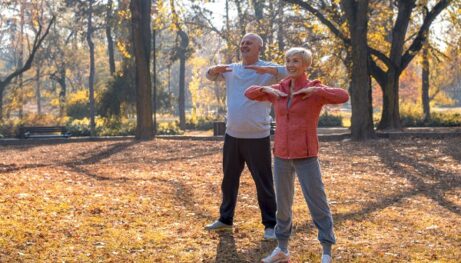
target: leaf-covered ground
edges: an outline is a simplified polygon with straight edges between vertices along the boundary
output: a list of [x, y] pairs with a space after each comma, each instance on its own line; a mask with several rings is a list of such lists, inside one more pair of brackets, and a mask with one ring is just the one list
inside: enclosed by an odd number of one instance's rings
[[[234, 233], [207, 233], [202, 226], [217, 218], [220, 200], [221, 162], [222, 141], [203, 141], [158, 139], [146, 142], [125, 141], [86, 142], [44, 145], [0, 146], [0, 262], [256, 262], [272, 250], [276, 242], [263, 241], [259, 210], [256, 202], [254, 184], [247, 170], [242, 175]], [[429, 139], [377, 140], [364, 143], [350, 142], [321, 142], [321, 158], [324, 180], [334, 217], [338, 242], [333, 251], [336, 262], [460, 262], [461, 256], [461, 137], [442, 140]], [[290, 248], [293, 262], [319, 262], [320, 247], [316, 239], [317, 232], [312, 223], [298, 185], [294, 208], [294, 227]]]

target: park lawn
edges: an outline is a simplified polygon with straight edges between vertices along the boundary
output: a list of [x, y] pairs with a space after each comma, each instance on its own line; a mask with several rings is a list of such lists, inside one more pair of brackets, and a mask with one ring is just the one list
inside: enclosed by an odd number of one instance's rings
[[[262, 240], [262, 227], [255, 195], [255, 187], [247, 170], [243, 173], [233, 233], [207, 233], [202, 226], [217, 218], [220, 200], [221, 162], [222, 141], [206, 141], [158, 139], [151, 141], [136, 142], [130, 140], [42, 145], [0, 146], [0, 262], [257, 262], [274, 248], [275, 242]], [[362, 143], [354, 142], [322, 142], [320, 156], [324, 179], [335, 222], [335, 230], [338, 242], [333, 251], [336, 262], [459, 262], [461, 255], [461, 137], [442, 140], [429, 139], [375, 140]], [[293, 237], [290, 246], [293, 262], [319, 262], [320, 247], [316, 239], [316, 230], [311, 221], [298, 185], [293, 209], [294, 217]]]

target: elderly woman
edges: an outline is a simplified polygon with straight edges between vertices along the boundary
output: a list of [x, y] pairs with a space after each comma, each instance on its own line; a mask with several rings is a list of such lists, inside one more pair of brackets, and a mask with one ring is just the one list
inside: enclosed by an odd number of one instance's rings
[[288, 76], [278, 84], [271, 86], [251, 86], [244, 93], [250, 99], [260, 101], [270, 101], [274, 105], [276, 120], [276, 126], [274, 146], [274, 179], [277, 207], [275, 233], [279, 244], [270, 255], [262, 260], [262, 262], [289, 262], [288, 242], [292, 228], [292, 207], [294, 192], [294, 177], [296, 173], [313, 220], [318, 230], [318, 238], [323, 248], [322, 263], [332, 261], [331, 252], [331, 247], [335, 242], [332, 217], [325, 192], [318, 160], [318, 147], [317, 126], [320, 113], [324, 104], [338, 104], [346, 102], [349, 97], [344, 89], [327, 87], [316, 80], [309, 80], [305, 73], [312, 61], [312, 53], [304, 48], [290, 48], [285, 55]]

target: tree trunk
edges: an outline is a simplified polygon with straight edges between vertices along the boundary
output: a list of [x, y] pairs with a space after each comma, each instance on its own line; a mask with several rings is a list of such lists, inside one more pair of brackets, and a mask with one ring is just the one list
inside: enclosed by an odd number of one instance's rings
[[180, 63], [179, 74], [179, 110], [180, 124], [180, 128], [184, 131], [186, 127], [185, 104], [185, 70], [186, 56], [186, 52], [189, 41], [188, 34], [181, 30], [177, 32], [180, 35], [181, 39], [181, 43], [178, 51]]
[[58, 82], [60, 84], [61, 88], [61, 90], [59, 94], [59, 103], [60, 111], [59, 109], [60, 115], [60, 116], [62, 119], [65, 115], [66, 95], [67, 91], [66, 78], [66, 68], [64, 64], [60, 69], [60, 74]]
[[253, 0], [254, 13], [257, 24], [257, 32], [263, 40], [264, 45], [265, 44], [262, 48], [260, 52], [260, 55], [261, 59], [266, 59], [266, 54], [265, 50], [267, 45], [268, 39], [266, 28], [267, 26], [264, 21], [264, 2], [266, 1], [260, 0]]
[[3, 120], [3, 91], [5, 87], [1, 84], [3, 83], [0, 83], [0, 122], [4, 121]]
[[229, 0], [226, 0], [225, 3], [225, 11], [226, 29], [226, 44], [227, 48], [226, 53], [226, 64], [228, 64], [232, 63], [232, 45], [230, 35], [231, 37], [231, 32], [229, 14]]
[[40, 67], [41, 66], [37, 65], [36, 70], [36, 98], [37, 110], [37, 114], [40, 115], [42, 114], [41, 103], [40, 80]]
[[[24, 26], [25, 22], [24, 13], [25, 6], [25, 2], [24, 0], [20, 2], [20, 28], [19, 45], [18, 66], [16, 67], [20, 68], [23, 67], [24, 45]], [[18, 94], [17, 92], [19, 107], [19, 117], [21, 121], [23, 118], [24, 90], [23, 85], [23, 74], [19, 74], [18, 77]]]
[[[242, 10], [241, 1], [239, 0], [234, 0], [237, 10], [237, 16], [239, 21], [238, 26], [240, 30], [241, 37], [243, 37], [245, 34], [245, 25], [246, 27], [244, 20], [244, 14]], [[240, 61], [240, 52], [239, 48], [236, 48], [235, 51], [237, 60]], [[239, 46], [240, 45], [236, 46], [239, 47]], [[239, 39], [238, 41], [240, 41]]]
[[342, 4], [347, 16], [348, 25], [351, 37], [352, 61], [351, 81], [350, 90], [352, 111], [351, 124], [351, 131], [352, 139], [357, 140], [364, 140], [374, 138], [375, 136], [373, 125], [371, 102], [371, 90], [370, 79], [368, 69], [367, 27], [368, 19], [368, 1], [360, 1], [356, 3], [352, 0], [343, 0]]
[[112, 37], [113, 11], [113, 2], [112, 0], [108, 0], [107, 4], [106, 15], [106, 29], [105, 27], [108, 47], [109, 65], [110, 69], [110, 73], [113, 77], [116, 71], [115, 63], [114, 50], [114, 42]]
[[382, 116], [377, 129], [386, 130], [401, 129], [399, 106], [399, 78], [403, 70], [402, 66], [402, 58], [406, 34], [410, 20], [412, 11], [415, 5], [415, 0], [398, 0], [398, 13], [392, 33], [392, 41], [390, 54], [389, 58], [391, 62], [391, 65], [386, 73], [386, 79], [385, 86], [383, 87], [383, 105]]
[[393, 130], [402, 128], [400, 119], [399, 106], [399, 91], [398, 93], [399, 85], [399, 80], [400, 74], [395, 71], [394, 69], [390, 69], [386, 74], [386, 80], [384, 84], [383, 93], [383, 106], [381, 119], [377, 129], [384, 130]]
[[88, 20], [87, 29], [87, 42], [89, 47], [90, 55], [90, 61], [89, 84], [89, 91], [90, 113], [90, 132], [91, 136], [96, 136], [95, 117], [95, 104], [94, 93], [95, 63], [94, 48], [94, 44], [92, 38], [92, 34], [94, 29], [92, 24], [93, 6], [94, 0], [89, 0]]
[[423, 116], [423, 120], [425, 123], [429, 122], [431, 117], [430, 108], [430, 100], [429, 93], [430, 83], [429, 76], [430, 68], [428, 55], [428, 45], [427, 43], [423, 46], [422, 55], [422, 96]]
[[279, 0], [278, 7], [278, 13], [277, 32], [277, 40], [279, 52], [283, 52], [285, 50], [284, 37], [284, 26], [285, 26], [283, 22], [284, 15], [283, 11], [284, 3], [282, 0]]
[[132, 18], [132, 26], [133, 46], [136, 69], [136, 100], [137, 118], [136, 139], [143, 140], [152, 139], [153, 135], [152, 106], [151, 81], [150, 70], [151, 46], [152, 42], [151, 29], [151, 18], [150, 13], [152, 4], [150, 0], [131, 0], [130, 7]]
[[156, 53], [156, 30], [153, 26], [152, 33], [152, 49], [153, 47], [152, 56], [153, 74], [152, 89], [153, 97], [152, 101], [153, 115], [153, 131], [154, 137], [157, 133], [157, 121], [156, 117], [157, 107], [157, 81], [156, 62], [157, 58]]

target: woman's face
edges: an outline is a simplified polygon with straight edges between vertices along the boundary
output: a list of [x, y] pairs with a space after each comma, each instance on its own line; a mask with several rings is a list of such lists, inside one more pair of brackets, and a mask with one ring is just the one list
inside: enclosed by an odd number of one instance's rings
[[288, 57], [286, 57], [286, 68], [288, 72], [288, 76], [292, 78], [295, 78], [300, 76], [304, 73], [307, 68], [306, 62], [305, 64], [302, 57], [300, 54], [295, 54]]

